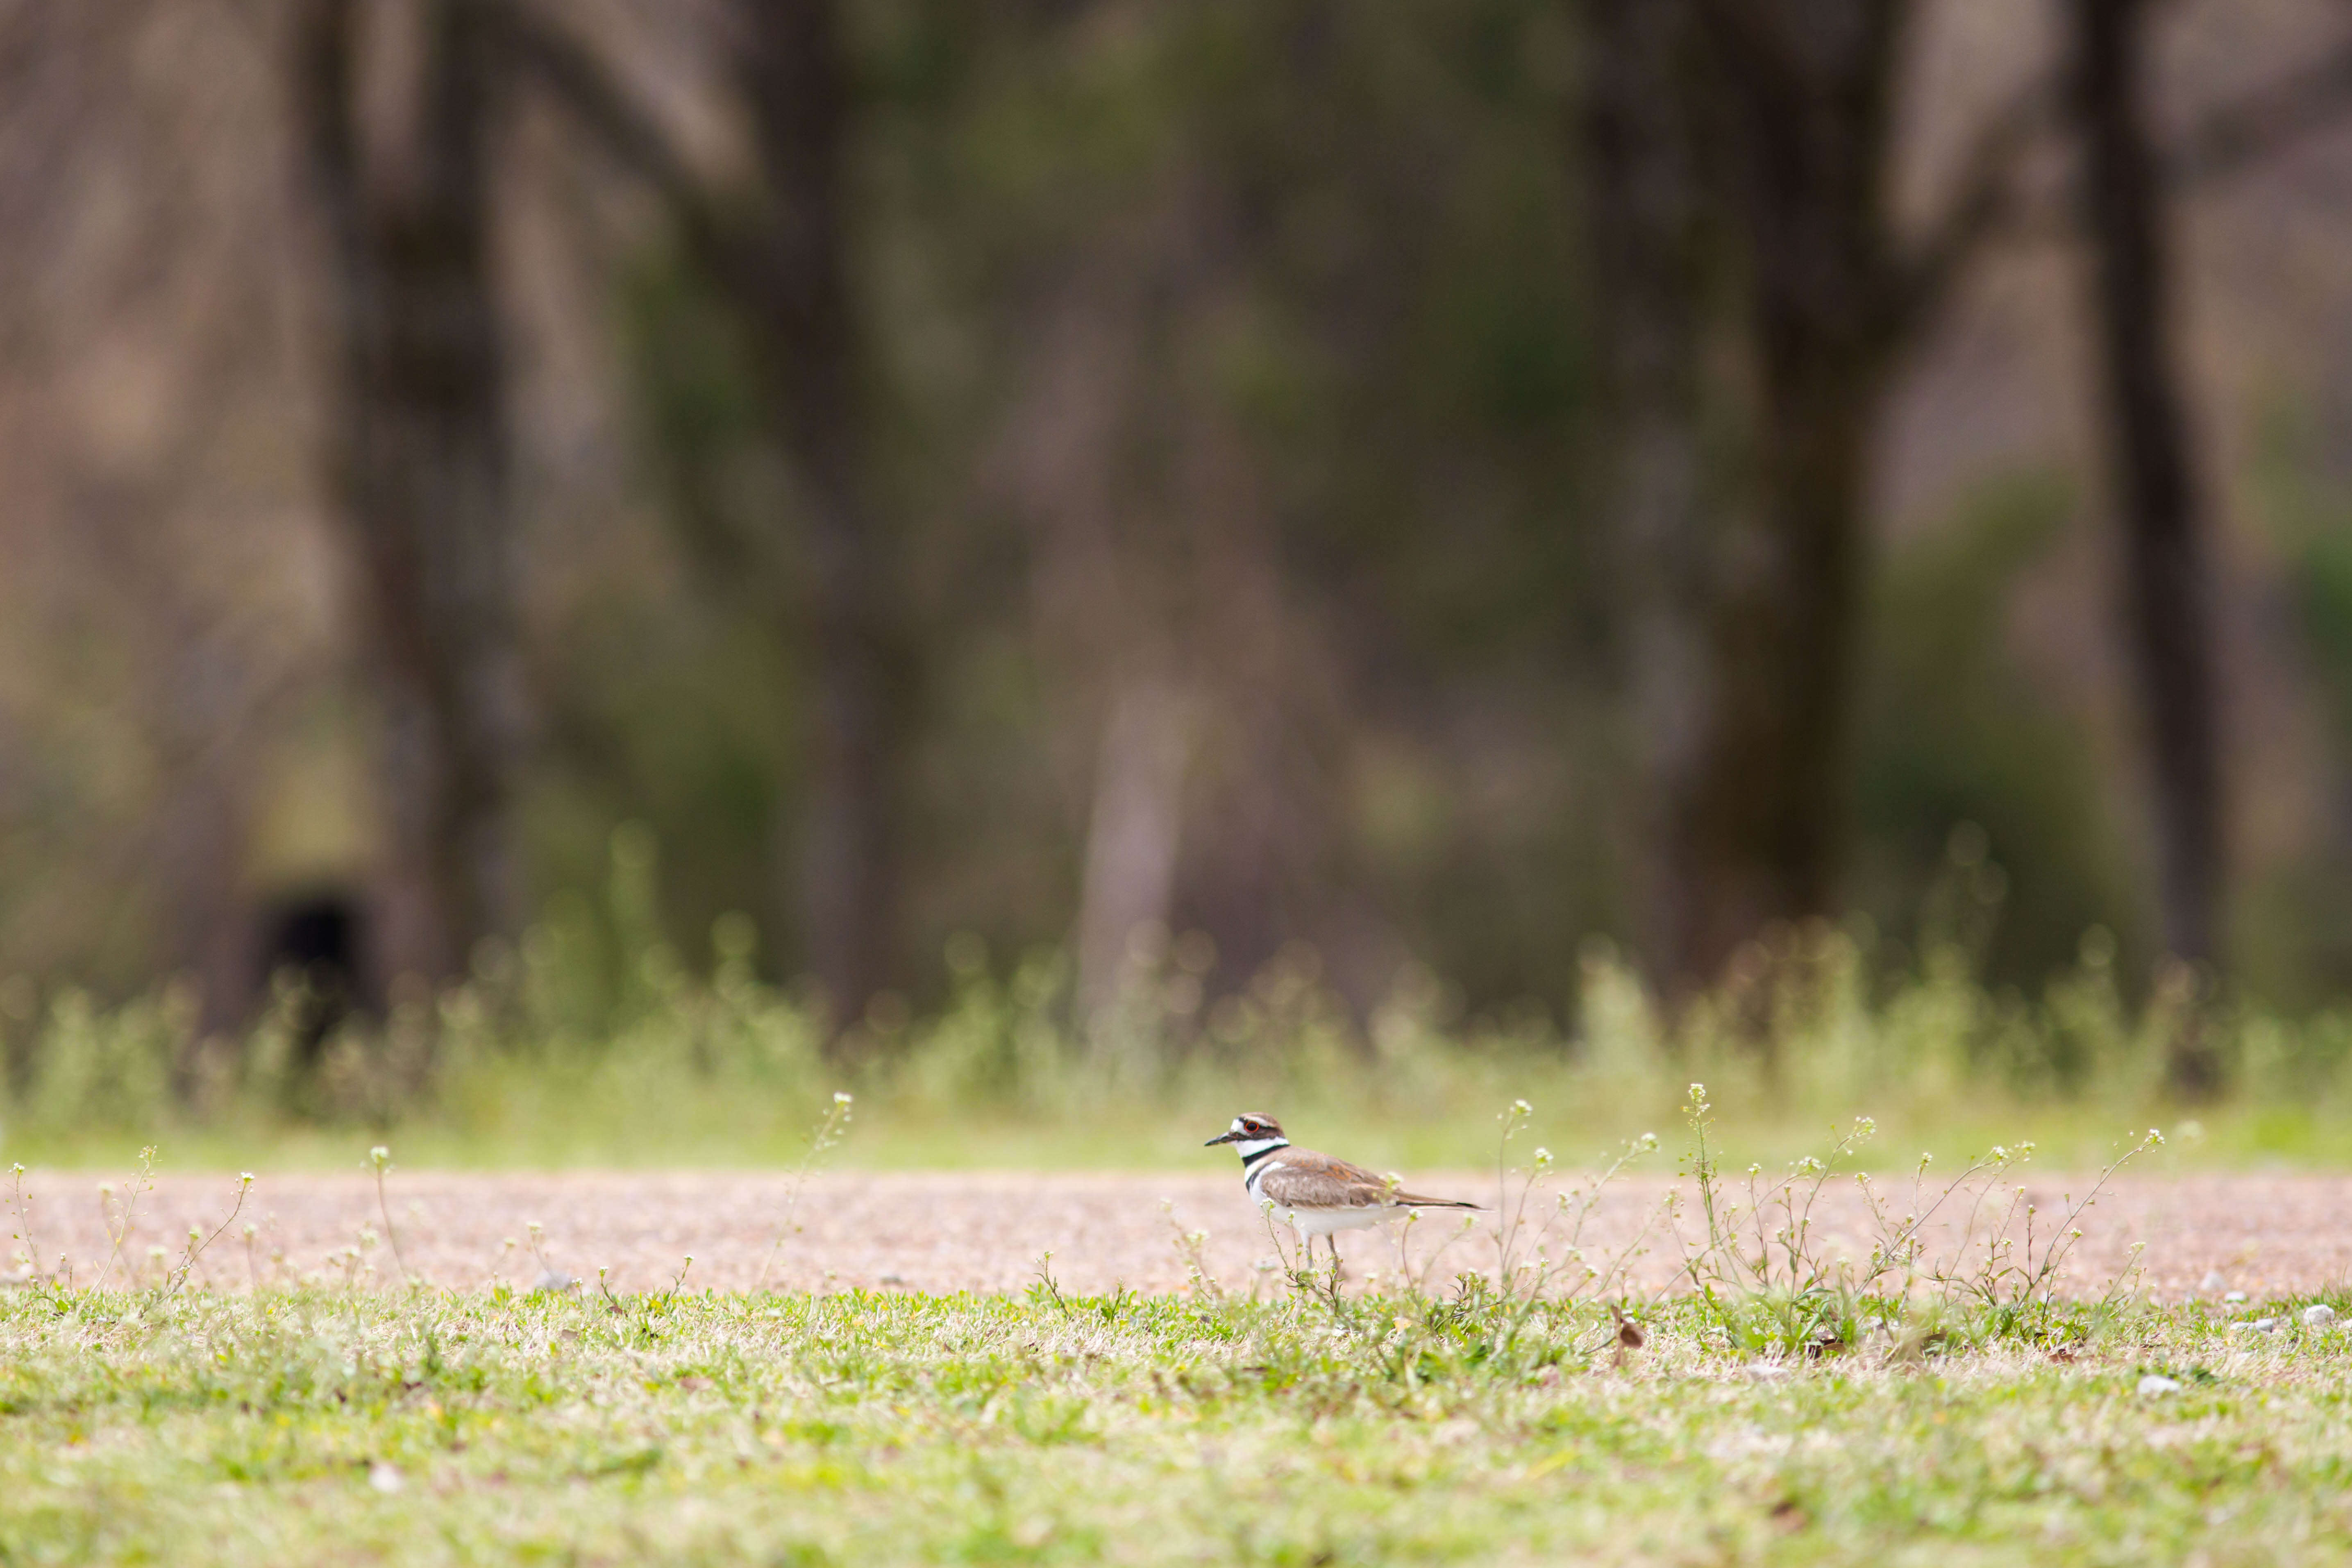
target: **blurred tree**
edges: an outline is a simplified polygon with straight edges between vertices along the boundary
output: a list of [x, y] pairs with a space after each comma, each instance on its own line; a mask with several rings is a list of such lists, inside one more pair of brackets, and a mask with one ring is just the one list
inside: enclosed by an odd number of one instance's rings
[[380, 715], [379, 773], [387, 826], [371, 945], [380, 979], [413, 974], [435, 981], [463, 973], [478, 940], [516, 927], [522, 896], [510, 813], [525, 720], [516, 637], [505, 384], [491, 260], [490, 123], [499, 100], [493, 36], [476, 0], [419, 0], [406, 6], [362, 0], [299, 0], [294, 9], [288, 67], [307, 194], [325, 232], [335, 395], [330, 468], [334, 497], [351, 524], [360, 574], [367, 670]]
[[1732, 949], [1770, 921], [1832, 911], [1845, 831], [1843, 785], [1853, 700], [1870, 452], [1895, 368], [1935, 321], [1961, 272], [2010, 211], [2016, 164], [2039, 131], [2040, 87], [1980, 126], [1941, 205], [1916, 237], [1902, 235], [1892, 210], [1896, 95], [1915, 0], [1696, 0], [1713, 90], [1705, 96], [1710, 170], [1742, 281], [1739, 314], [1754, 374], [1753, 500], [1727, 507], [1711, 573], [1708, 708], [1686, 834], [1688, 928], [1675, 948], [1691, 973], [1710, 976]]
[[1686, 982], [1695, 967], [1696, 874], [1687, 818], [1694, 808], [1706, 705], [1703, 564], [1708, 542], [1703, 524], [1700, 367], [1706, 328], [1703, 277], [1696, 18], [1692, 0], [1585, 0], [1584, 146], [1597, 289], [1607, 305], [1595, 318], [1610, 406], [1604, 411], [1607, 524], [1624, 592], [1620, 681], [1636, 754], [1639, 855], [1633, 893], [1638, 948], [1651, 973], [1671, 983]]
[[[1261, 353], [1269, 237], [1246, 188], [1270, 174], [1225, 141], [1238, 128], [1207, 106], [1247, 121], [1257, 68], [1325, 18], [1314, 5], [1240, 11], [1218, 6], [1156, 19], [1149, 47], [1087, 74], [1080, 105], [1034, 104], [1030, 111], [1076, 126], [1129, 113], [1124, 95], [1174, 89], [1180, 106], [1155, 115], [1115, 178], [1079, 167], [1056, 195], [1093, 217], [1079, 237], [1031, 256], [1043, 285], [1022, 292], [1022, 331], [1007, 373], [1022, 390], [995, 431], [1007, 500], [1026, 531], [1037, 633], [1054, 669], [1052, 700], [1095, 738], [1081, 828], [1085, 848], [1073, 929], [1076, 1007], [1088, 1019], [1117, 998], [1138, 933], [1161, 933], [1181, 923], [1207, 931], [1236, 975], [1246, 975], [1311, 926], [1312, 867], [1322, 847], [1313, 755], [1330, 732], [1328, 658], [1304, 636], [1243, 387]], [[1318, 68], [1302, 49], [1288, 58], [1302, 71]]]
[[497, 13], [509, 42], [561, 101], [667, 201], [687, 244], [743, 325], [751, 367], [794, 484], [790, 516], [771, 516], [751, 556], [781, 586], [788, 557], [803, 564], [813, 671], [812, 766], [797, 853], [807, 966], [832, 1002], [837, 1026], [855, 1022], [887, 982], [898, 933], [895, 828], [908, 664], [894, 616], [889, 552], [873, 490], [874, 365], [852, 272], [856, 229], [848, 181], [858, 104], [835, 0], [733, 0], [724, 14], [731, 89], [750, 124], [752, 176], [748, 184], [698, 171], [610, 62], [526, 5], [499, 4]]
[[846, 198], [855, 103], [836, 0], [743, 0], [740, 88], [751, 113], [767, 208], [751, 253], [737, 259], [736, 279], [801, 490], [814, 636], [814, 755], [801, 858], [809, 965], [844, 1020], [856, 1019], [887, 982], [897, 919], [893, 841], [904, 664], [890, 621], [891, 591], [880, 517], [869, 496], [871, 375], [864, 323], [849, 276], [854, 218]]
[[[1535, 0], [1367, 13], [1309, 0], [1292, 5], [1048, 7], [982, 16], [954, 5], [862, 11], [864, 270], [868, 357], [894, 356], [892, 421], [921, 396], [926, 438], [877, 428], [894, 498], [936, 474], [929, 505], [893, 504], [894, 533], [927, 531], [891, 582], [942, 700], [923, 741], [949, 769], [913, 820], [932, 909], [952, 893], [961, 922], [1011, 927], [1023, 941], [1076, 935], [1096, 995], [1139, 924], [1204, 927], [1236, 980], [1299, 937], [1363, 955], [1349, 971], [1360, 992], [1384, 987], [1400, 954], [1399, 922], [1477, 963], [1480, 984], [1524, 991], [1557, 964], [1556, 931], [1607, 900], [1589, 879], [1559, 874], [1557, 702], [1541, 683], [1581, 664], [1575, 530], [1559, 526], [1583, 373], [1572, 226], [1557, 147], [1567, 77], [1554, 5]], [[611, 47], [594, 48], [518, 7], [526, 57], [606, 144], [667, 195], [690, 253], [719, 278], [767, 201], [696, 167]], [[1475, 935], [1423, 907], [1350, 837], [1353, 704], [1378, 695], [1396, 730], [1454, 727], [1472, 745], [1427, 740], [1446, 768], [1508, 797], [1508, 810], [1429, 814], [1419, 784], [1405, 837], [1458, 835], [1478, 861], [1416, 849], [1409, 872], [1446, 877], [1445, 908], [1476, 917]], [[1513, 699], [1548, 716], [1543, 742], [1471, 716], [1499, 658], [1527, 667]], [[680, 489], [681, 519], [722, 559], [734, 548], [702, 475]], [[1578, 913], [1520, 922], [1480, 889], [1489, 874]], [[1501, 837], [1535, 821], [1551, 835], [1535, 859]], [[1385, 684], [1349, 691], [1351, 667], [1378, 660]], [[1020, 878], [1017, 907], [971, 868]], [[1394, 677], [1420, 658], [1443, 674], [1418, 687]], [[698, 452], [708, 432], [665, 426]]]
[[[2094, 256], [2090, 307], [2097, 327], [2114, 499], [2124, 526], [2128, 642], [2138, 680], [2155, 798], [2165, 947], [2175, 958], [2203, 964], [2216, 957], [2225, 855], [2210, 562], [2190, 429], [2184, 414], [2171, 333], [2178, 303], [2171, 299], [2160, 160], [2144, 100], [2149, 5], [2144, 0], [2073, 0], [2073, 91], [2083, 142], [2083, 225]], [[2210, 1034], [2189, 1027], [2176, 1034], [2169, 1068], [2175, 1089], [2194, 1098], [2211, 1094], [2220, 1085]]]
[[[254, 432], [286, 426], [273, 397], [286, 277], [277, 242], [287, 191], [261, 152], [282, 127], [271, 111], [279, 66], [216, 18], [146, 0], [92, 0], [84, 5], [0, 7], [0, 468], [11, 476], [0, 542], [0, 970], [17, 966], [121, 992], [165, 973], [187, 981], [202, 1032], [226, 1032], [242, 1023], [254, 995], [253, 862], [267, 738], [299, 684], [286, 668], [294, 649], [316, 655], [278, 521], [314, 488], [263, 472]], [[332, 661], [299, 659], [306, 674]]]
[[945, 126], [925, 239], [959, 261], [960, 304], [990, 327], [981, 387], [1018, 389], [990, 420], [992, 491], [1024, 527], [1041, 677], [1065, 751], [1069, 829], [1087, 845], [1074, 928], [1087, 998], [1114, 983], [1137, 927], [1205, 931], [1232, 984], [1293, 942], [1311, 942], [1351, 994], [1380, 994], [1407, 952], [1427, 953], [1485, 996], [1519, 996], [1555, 983], [1560, 932], [1614, 917], [1609, 867], [1595, 865], [1608, 761], [1573, 739], [1595, 712], [1596, 535], [1576, 503], [1591, 395], [1581, 240], [1559, 138], [1574, 100], [1573, 38], [1552, 0], [1360, 7], [1311, 0], [1169, 7], [1102, 0], [1053, 12], [985, 72]]

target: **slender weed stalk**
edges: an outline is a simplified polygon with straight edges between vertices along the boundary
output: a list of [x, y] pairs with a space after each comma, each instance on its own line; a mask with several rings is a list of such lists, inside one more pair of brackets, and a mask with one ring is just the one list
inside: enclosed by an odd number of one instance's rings
[[1052, 1251], [1048, 1249], [1041, 1252], [1036, 1264], [1036, 1281], [1029, 1287], [1028, 1296], [1034, 1305], [1052, 1305], [1066, 1321], [1071, 1316], [1072, 1310], [1051, 1270]]
[[129, 1184], [129, 1189], [118, 1223], [110, 1205], [111, 1188], [102, 1184], [100, 1190], [101, 1212], [112, 1245], [108, 1260], [91, 1289], [102, 1288], [131, 1232], [138, 1200], [142, 1194], [152, 1190], [152, 1171], [158, 1151], [155, 1145], [146, 1145], [141, 1150], [138, 1167]]
[[[2023, 1186], [2018, 1187], [1998, 1227], [1987, 1238], [1987, 1259], [1976, 1272], [1944, 1281], [1954, 1293], [1969, 1296], [1985, 1307], [2011, 1316], [2028, 1311], [2046, 1311], [2053, 1305], [2062, 1268], [2084, 1234], [2077, 1224], [2115, 1176], [2128, 1162], [2163, 1144], [2162, 1132], [2152, 1128], [2100, 1170], [2082, 1200], [2063, 1199], [2070, 1205], [2062, 1220], [2036, 1241], [2036, 1212]], [[2010, 1234], [2021, 1222], [2024, 1234], [2022, 1257], [2017, 1254]]]
[[[1526, 1171], [1507, 1171], [1497, 1224], [1497, 1289], [1507, 1299], [1566, 1302], [1621, 1287], [1664, 1210], [1653, 1207], [1632, 1238], [1605, 1259], [1605, 1267], [1596, 1267], [1586, 1258], [1585, 1231], [1607, 1190], [1635, 1163], [1658, 1148], [1656, 1134], [1647, 1133], [1622, 1144], [1615, 1155], [1583, 1184], [1556, 1196], [1520, 1253], [1517, 1243], [1530, 1223], [1527, 1210], [1555, 1175], [1556, 1161], [1549, 1148], [1537, 1147]], [[1522, 1177], [1516, 1197], [1511, 1196], [1507, 1179], [1512, 1173]], [[1583, 1272], [1563, 1281], [1563, 1275], [1578, 1268]]]
[[411, 1279], [389, 1211], [386, 1191], [386, 1178], [394, 1168], [388, 1147], [378, 1144], [370, 1150], [368, 1157], [384, 1229], [384, 1236], [404, 1283]]
[[[1512, 1211], [1507, 1181], [1512, 1173], [1507, 1164], [1510, 1143], [1532, 1116], [1532, 1107], [1526, 1099], [1515, 1099], [1498, 1119], [1501, 1129], [1496, 1153], [1496, 1289], [1508, 1293], [1513, 1277], [1511, 1252], [1527, 1200], [1536, 1183], [1533, 1177], [1522, 1185], [1517, 1212]], [[1549, 1151], [1538, 1150], [1539, 1168], [1549, 1163]]]
[[1213, 1303], [1223, 1304], [1226, 1295], [1208, 1268], [1204, 1257], [1209, 1234], [1203, 1230], [1185, 1231], [1176, 1218], [1173, 1201], [1163, 1199], [1161, 1205], [1162, 1213], [1173, 1233], [1173, 1245], [1187, 1268], [1188, 1278], [1194, 1295]]
[[1304, 1251], [1296, 1262], [1283, 1246], [1274, 1218], [1276, 1205], [1272, 1199], [1261, 1197], [1257, 1205], [1280, 1270], [1295, 1289], [1307, 1290], [1311, 1289], [1311, 1255]]
[[787, 1187], [776, 1237], [762, 1263], [751, 1292], [754, 1295], [764, 1289], [770, 1272], [788, 1240], [798, 1232], [795, 1211], [807, 1182], [827, 1154], [844, 1139], [851, 1121], [855, 1097], [845, 1092], [835, 1092], [830, 1105], [813, 1131], [805, 1154], [793, 1172]]
[[1404, 1218], [1399, 1234], [1402, 1277], [1407, 1281], [1407, 1293], [1418, 1296], [1428, 1296], [1438, 1266], [1454, 1247], [1469, 1237], [1476, 1229], [1475, 1215], [1465, 1215], [1452, 1226], [1444, 1238], [1416, 1270], [1412, 1265], [1407, 1248], [1412, 1233], [1422, 1219], [1421, 1211], [1416, 1211]]
[[534, 1219], [526, 1222], [526, 1233], [530, 1251], [541, 1268], [533, 1289], [549, 1288], [551, 1281], [562, 1282], [554, 1288], [560, 1288], [570, 1283], [570, 1276], [552, 1263], [544, 1247], [544, 1228], [541, 1221]]
[[[2052, 1331], [2058, 1280], [2083, 1233], [2078, 1223], [2124, 1164], [2164, 1142], [2153, 1130], [2110, 1161], [2053, 1229], [2046, 1228], [2022, 1184], [2003, 1201], [1996, 1196], [2003, 1177], [2032, 1157], [2032, 1144], [1997, 1145], [1938, 1187], [1927, 1182], [1928, 1156], [1914, 1168], [1909, 1205], [1897, 1217], [1867, 1173], [1855, 1173], [1872, 1236], [1869, 1252], [1860, 1262], [1829, 1258], [1814, 1237], [1814, 1208], [1837, 1166], [1858, 1151], [1875, 1129], [1861, 1117], [1821, 1156], [1803, 1156], [1773, 1180], [1751, 1164], [1737, 1189], [1724, 1178], [1708, 1144], [1713, 1112], [1703, 1085], [1693, 1083], [1685, 1108], [1694, 1143], [1685, 1168], [1694, 1178], [1704, 1236], [1694, 1245], [1674, 1228], [1682, 1260], [1673, 1281], [1693, 1289], [1736, 1342], [1764, 1350], [1801, 1349], [1812, 1356], [1850, 1348], [1866, 1333], [1907, 1327], [1901, 1342], [1912, 1349], [1950, 1336], [1947, 1321], [1956, 1310], [1983, 1336], [2042, 1338]], [[1963, 1209], [1956, 1242], [1941, 1254], [1929, 1249], [1927, 1230], [1940, 1214]], [[2101, 1300], [2107, 1310], [2136, 1275], [2137, 1251]]]
[[236, 1190], [234, 1205], [228, 1215], [207, 1236], [193, 1226], [189, 1231], [188, 1245], [177, 1268], [165, 1280], [166, 1294], [175, 1294], [184, 1285], [206, 1249], [236, 1221], [242, 1212], [256, 1180], [252, 1172], [240, 1173]]
[[11, 1238], [20, 1241], [29, 1279], [37, 1283], [43, 1279], [39, 1263], [39, 1252], [32, 1223], [32, 1200], [25, 1186], [26, 1166], [21, 1163], [14, 1163], [11, 1167], [12, 1184], [12, 1206], [17, 1221], [17, 1228]]

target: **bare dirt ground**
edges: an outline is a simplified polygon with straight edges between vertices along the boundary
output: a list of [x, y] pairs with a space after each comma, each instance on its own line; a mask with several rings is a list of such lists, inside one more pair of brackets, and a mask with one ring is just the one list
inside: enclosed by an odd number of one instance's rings
[[[396, 1262], [371, 1178], [360, 1174], [263, 1176], [238, 1218], [203, 1258], [198, 1278], [219, 1289], [300, 1277], [386, 1286], [405, 1271], [440, 1287], [532, 1286], [549, 1272], [637, 1290], [669, 1283], [691, 1254], [686, 1286], [732, 1289], [770, 1288], [1017, 1291], [1035, 1279], [1042, 1253], [1065, 1291], [1178, 1290], [1189, 1280], [1178, 1232], [1206, 1231], [1202, 1260], [1223, 1289], [1264, 1288], [1274, 1245], [1234, 1174], [839, 1173], [810, 1179], [792, 1204], [793, 1180], [778, 1174], [456, 1174], [399, 1171], [387, 1185]], [[2352, 1279], [2352, 1176], [2212, 1175], [2120, 1180], [2079, 1223], [2085, 1235], [2067, 1272], [2072, 1291], [2097, 1294], [2142, 1243], [2147, 1285], [2163, 1301], [2238, 1289], [2254, 1295], [2321, 1290]], [[128, 1242], [117, 1255], [101, 1223], [98, 1176], [39, 1171], [26, 1178], [32, 1237], [47, 1270], [64, 1254], [77, 1282], [154, 1277], [183, 1251], [191, 1225], [210, 1230], [230, 1213], [234, 1178], [166, 1176], [140, 1196]], [[1587, 1257], [1606, 1260], [1643, 1230], [1672, 1183], [1654, 1179], [1613, 1186], [1585, 1235]], [[1867, 1250], [1866, 1218], [1850, 1180], [1826, 1188], [1812, 1225], [1830, 1254]], [[1490, 1215], [1436, 1260], [1433, 1279], [1495, 1265]], [[1341, 1237], [1351, 1275], [1394, 1270], [1398, 1247], [1379, 1232]], [[1652, 1284], [1672, 1276], [1678, 1252], [1671, 1237], [1653, 1224], [1633, 1273]], [[2035, 1175], [2026, 1180], [2044, 1232], [2083, 1180]], [[1415, 1226], [1409, 1241], [1413, 1267], [1426, 1267], [1454, 1223], [1438, 1215]], [[1418, 1187], [1493, 1202], [1491, 1177], [1416, 1178]], [[1882, 1182], [1901, 1205], [1909, 1184]], [[0, 1232], [24, 1229], [13, 1206]], [[17, 1271], [13, 1241], [0, 1278]]]

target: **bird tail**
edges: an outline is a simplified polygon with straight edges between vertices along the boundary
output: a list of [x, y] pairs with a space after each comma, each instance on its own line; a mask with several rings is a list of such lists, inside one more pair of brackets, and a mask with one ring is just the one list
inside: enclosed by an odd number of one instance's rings
[[1443, 1207], [1475, 1210], [1481, 1210], [1486, 1205], [1464, 1200], [1455, 1200], [1402, 1193], [1395, 1194], [1394, 1203], [1410, 1207]]

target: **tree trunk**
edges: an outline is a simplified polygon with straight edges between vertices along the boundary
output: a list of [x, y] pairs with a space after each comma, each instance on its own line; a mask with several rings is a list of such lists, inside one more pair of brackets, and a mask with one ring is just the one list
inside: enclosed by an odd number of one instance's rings
[[[255, 921], [244, 878], [250, 827], [251, 775], [244, 764], [251, 736], [240, 672], [230, 666], [230, 656], [201, 633], [174, 626], [172, 671], [165, 689], [173, 706], [163, 725], [170, 746], [171, 783], [155, 816], [153, 860], [162, 895], [164, 952], [174, 973], [194, 983], [199, 996], [197, 1032], [205, 1037], [230, 1036], [247, 1021], [257, 987], [254, 966]], [[184, 1101], [193, 1087], [191, 1060], [175, 1063], [175, 1090]]]
[[850, 231], [845, 186], [853, 105], [834, 0], [746, 0], [743, 83], [771, 211], [738, 285], [753, 328], [782, 440], [797, 479], [811, 577], [815, 696], [813, 772], [801, 853], [802, 902], [810, 964], [842, 1024], [855, 1020], [887, 978], [896, 930], [894, 844], [901, 663], [891, 627], [887, 554], [866, 489], [869, 403], [857, 315], [848, 282]]
[[1750, 511], [1729, 525], [1713, 584], [1709, 724], [1687, 830], [1694, 877], [1685, 953], [1696, 974], [1707, 975], [1766, 922], [1830, 912], [1836, 896], [1864, 560], [1868, 457], [1890, 364], [1902, 338], [1895, 326], [1899, 268], [1888, 231], [1889, 109], [1905, 7], [1898, 0], [1704, 0], [1726, 118], [1719, 174], [1741, 250], [1757, 384], [1755, 496]]
[[1131, 939], [1139, 928], [1169, 925], [1173, 909], [1183, 820], [1183, 793], [1191, 747], [1186, 697], [1170, 681], [1141, 677], [1126, 682], [1115, 695], [1104, 730], [1087, 831], [1083, 888], [1077, 923], [1077, 1013], [1083, 1027], [1118, 998]]
[[1633, 872], [1636, 944], [1653, 977], [1672, 987], [1694, 971], [1694, 873], [1687, 834], [1707, 712], [1701, 567], [1706, 542], [1699, 507], [1701, 285], [1698, 252], [1699, 178], [1691, 99], [1695, 16], [1688, 0], [1586, 0], [1587, 55], [1585, 142], [1603, 371], [1608, 387], [1609, 529], [1623, 594], [1618, 676], [1633, 731], [1637, 860]]
[[488, 147], [493, 51], [472, 0], [417, 0], [401, 145], [372, 145], [361, 112], [362, 0], [303, 0], [295, 16], [293, 79], [309, 188], [330, 238], [336, 378], [331, 471], [335, 500], [351, 526], [362, 586], [365, 660], [381, 721], [379, 779], [389, 822], [372, 948], [381, 976], [444, 980], [462, 973], [478, 940], [512, 928], [520, 913], [519, 875], [509, 817], [522, 716], [508, 495], [503, 367], [491, 282]]
[[1878, 402], [1868, 378], [1842, 367], [1809, 363], [1803, 352], [1767, 369], [1759, 441], [1768, 448], [1757, 518], [1733, 530], [1712, 630], [1712, 722], [1689, 830], [1696, 875], [1687, 948], [1699, 974], [1712, 973], [1740, 943], [1768, 923], [1831, 912], [1834, 906], [1844, 824], [1844, 768], [1853, 696], [1864, 552], [1864, 463]]
[[[2113, 492], [2124, 526], [2124, 601], [2146, 726], [2157, 816], [2164, 939], [2171, 956], [2197, 964], [2215, 958], [2224, 862], [2215, 668], [2199, 492], [2173, 348], [2160, 173], [2142, 96], [2148, 6], [2145, 0], [2074, 0], [2074, 102], [2083, 138], [2082, 213], [2095, 260], [2093, 303], [2101, 353]], [[2190, 1095], [2209, 1094], [2218, 1086], [2210, 1041], [2192, 1029], [2177, 1040], [2170, 1067], [2176, 1088]]]

